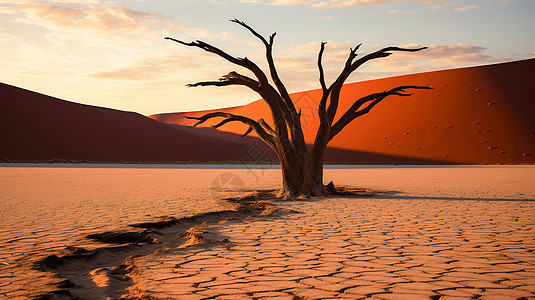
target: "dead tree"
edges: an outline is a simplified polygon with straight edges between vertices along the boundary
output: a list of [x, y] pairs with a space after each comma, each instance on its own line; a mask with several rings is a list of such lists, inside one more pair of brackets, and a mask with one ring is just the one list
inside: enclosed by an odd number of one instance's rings
[[233, 71], [223, 76], [218, 81], [205, 81], [186, 85], [190, 87], [205, 86], [214, 86], [218, 87], [236, 85], [246, 86], [260, 95], [270, 108], [272, 114], [273, 128], [264, 119], [254, 120], [248, 117], [222, 112], [209, 113], [201, 117], [188, 117], [199, 121], [195, 125], [199, 125], [213, 118], [224, 118], [213, 127], [217, 128], [229, 122], [240, 122], [250, 126], [243, 136], [254, 130], [260, 138], [275, 151], [281, 164], [283, 184], [281, 195], [292, 197], [299, 196], [319, 196], [331, 193], [323, 183], [323, 160], [325, 151], [329, 141], [354, 119], [367, 113], [376, 105], [388, 96], [411, 96], [405, 90], [412, 89], [430, 89], [424, 86], [399, 86], [383, 92], [376, 93], [357, 99], [351, 107], [339, 118], [335, 122], [335, 116], [338, 108], [340, 93], [347, 78], [361, 65], [371, 60], [389, 56], [395, 51], [413, 52], [422, 50], [427, 47], [415, 48], [386, 47], [357, 59], [357, 51], [361, 45], [351, 48], [343, 70], [333, 83], [327, 88], [322, 63], [322, 59], [326, 43], [322, 42], [319, 51], [317, 63], [319, 71], [319, 80], [323, 93], [318, 108], [320, 124], [312, 148], [306, 145], [301, 125], [301, 112], [297, 111], [285, 86], [278, 75], [273, 58], [273, 46], [276, 33], [270, 34], [269, 39], [265, 38], [244, 22], [235, 19], [230, 21], [247, 29], [264, 44], [270, 74], [275, 86], [270, 85], [266, 74], [253, 62], [247, 58], [235, 57], [212, 45], [202, 41], [186, 42], [168, 37], [164, 38], [187, 46], [196, 47], [219, 56], [228, 61], [251, 71], [255, 78], [251, 78]]

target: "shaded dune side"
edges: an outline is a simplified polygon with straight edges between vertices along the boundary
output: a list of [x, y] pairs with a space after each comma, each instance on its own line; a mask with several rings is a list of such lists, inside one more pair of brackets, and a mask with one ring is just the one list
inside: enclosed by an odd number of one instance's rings
[[[363, 159], [362, 155], [367, 153], [392, 158], [388, 163], [403, 163], [395, 157], [406, 158], [410, 160], [458, 164], [535, 163], [535, 102], [530, 88], [535, 85], [535, 58], [521, 61], [400, 76], [375, 80], [346, 84], [341, 94], [338, 117], [357, 99], [370, 93], [379, 92], [401, 85], [425, 85], [435, 88], [429, 91], [418, 90], [410, 97], [389, 97], [375, 107], [370, 113], [355, 120], [330, 142], [329, 147], [354, 151], [354, 156], [348, 155], [336, 162], [350, 162], [385, 163], [380, 156], [375, 160]], [[320, 89], [291, 94], [297, 107], [302, 109], [302, 121], [307, 143], [312, 143], [319, 123], [316, 110], [321, 94]], [[222, 111], [271, 120], [269, 110], [263, 101], [259, 100], [245, 106], [222, 109]], [[183, 116], [201, 116], [206, 111], [163, 114], [149, 116], [154, 119], [169, 124], [192, 126], [195, 121], [187, 119]], [[243, 125], [233, 123], [223, 126], [224, 130], [240, 134], [247, 130]]]
[[138, 161], [159, 162], [182, 161], [199, 161], [204, 162], [234, 160], [237, 155], [243, 151], [243, 146], [229, 143], [221, 140], [214, 140], [180, 130], [135, 113], [70, 102], [0, 83], [0, 141], [0, 159], [11, 161], [48, 161], [52, 160], [91, 161], [105, 162], [112, 161]]

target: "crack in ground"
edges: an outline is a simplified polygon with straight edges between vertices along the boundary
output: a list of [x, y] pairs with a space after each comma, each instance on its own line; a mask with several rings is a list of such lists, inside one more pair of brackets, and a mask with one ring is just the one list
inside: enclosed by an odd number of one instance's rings
[[80, 299], [100, 297], [120, 298], [124, 296], [147, 299], [156, 299], [138, 288], [135, 284], [139, 272], [134, 262], [134, 258], [159, 252], [163, 252], [179, 248], [189, 248], [201, 245], [207, 246], [217, 244], [222, 244], [231, 247], [228, 240], [207, 232], [202, 228], [207, 224], [215, 224], [225, 221], [239, 221], [252, 217], [273, 217], [297, 212], [281, 208], [269, 201], [274, 199], [272, 191], [260, 191], [246, 197], [223, 199], [226, 201], [237, 204], [237, 209], [215, 212], [211, 212], [185, 218], [163, 217], [153, 222], [140, 223], [128, 225], [135, 229], [131, 231], [103, 232], [86, 237], [103, 243], [121, 245], [110, 245], [92, 250], [69, 246], [59, 255], [53, 254], [34, 264], [34, 268], [46, 272], [52, 272], [64, 280], [56, 286], [56, 289], [35, 298], [38, 299]]

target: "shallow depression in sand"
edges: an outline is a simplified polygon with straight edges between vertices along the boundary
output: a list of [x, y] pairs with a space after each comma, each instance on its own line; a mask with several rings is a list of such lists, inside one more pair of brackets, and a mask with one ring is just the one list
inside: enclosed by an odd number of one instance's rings
[[87, 234], [116, 229], [133, 223], [150, 221], [160, 216], [184, 217], [204, 212], [229, 209], [229, 205], [219, 199], [244, 192], [245, 185], [242, 178], [247, 178], [247, 172], [243, 170], [205, 169], [129, 168], [114, 167], [94, 168], [15, 168], [0, 168], [0, 189], [1, 193], [0, 226], [0, 262], [11, 263], [15, 260], [28, 255], [39, 255], [54, 249], [74, 244], [91, 247], [91, 243], [84, 238]]
[[[44, 167], [0, 167], [0, 270], [2, 274], [0, 290], [15, 288], [18, 277], [24, 275], [29, 261], [34, 261], [69, 246], [92, 248], [98, 246], [84, 237], [89, 234], [118, 229], [132, 223], [149, 221], [161, 216], [184, 217], [204, 212], [222, 210], [231, 208], [221, 198], [232, 197], [256, 189], [274, 188], [280, 186], [280, 170], [273, 167], [254, 169], [219, 166], [118, 166], [60, 167], [51, 165]], [[480, 166], [474, 167], [396, 166], [360, 166], [354, 167], [328, 166], [325, 171], [325, 182], [332, 180], [337, 184], [376, 189], [386, 192], [375, 199], [419, 199], [496, 201], [494, 205], [501, 205], [497, 200], [535, 199], [535, 166]]]

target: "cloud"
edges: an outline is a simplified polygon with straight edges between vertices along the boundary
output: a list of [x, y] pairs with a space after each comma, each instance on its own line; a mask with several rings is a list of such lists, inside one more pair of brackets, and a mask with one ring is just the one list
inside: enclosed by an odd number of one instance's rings
[[318, 20], [338, 20], [339, 18], [340, 17], [328, 16], [325, 16], [316, 18]]
[[99, 4], [100, 2], [100, 0], [49, 0], [47, 1], [55, 3], [72, 4], [79, 4], [86, 5], [95, 4]]
[[5, 4], [18, 5], [31, 3], [34, 1], [32, 0], [0, 0], [0, 4]]
[[329, 1], [321, 0], [241, 0], [240, 3], [250, 3], [270, 5], [296, 5], [301, 4], [310, 5], [314, 7], [330, 9], [333, 8], [356, 7], [363, 6], [370, 6], [377, 5], [390, 2], [416, 2], [420, 3], [429, 4], [436, 3], [444, 0], [327, 0]]
[[[427, 45], [428, 48], [422, 51], [410, 53], [400, 52], [396, 52], [388, 58], [374, 60], [363, 66], [362, 70], [366, 73], [383, 77], [429, 71], [447, 69], [470, 66], [501, 62], [511, 60], [506, 58], [496, 58], [484, 53], [486, 49], [475, 45], [466, 45], [461, 44], [457, 45]], [[401, 45], [404, 47], [416, 47], [419, 45]]]
[[315, 2], [315, 0], [272, 0], [268, 1], [256, 0], [240, 0], [239, 3], [251, 3], [256, 4], [277, 5], [289, 5], [306, 4], [310, 4]]
[[[308, 5], [316, 8], [331, 9], [353, 7], [376, 6], [389, 3], [394, 3], [407, 2], [418, 3], [429, 6], [427, 8], [437, 11], [441, 11], [448, 12], [452, 11], [451, 7], [459, 4], [457, 2], [442, 0], [240, 0], [239, 3], [251, 3], [269, 5]], [[453, 8], [453, 11], [459, 12], [476, 9], [480, 7], [477, 5], [469, 5], [463, 7]], [[415, 13], [415, 10], [406, 10], [388, 9], [387, 13], [393, 14], [396, 13]], [[505, 4], [510, 1], [503, 1], [499, 4]], [[385, 9], [387, 6], [383, 6]]]
[[391, 9], [386, 12], [389, 14], [413, 14], [417, 13], [417, 11], [411, 10], [401, 10]]
[[[12, 22], [35, 25], [38, 25], [53, 31], [68, 32], [85, 33], [93, 35], [108, 35], [112, 34], [117, 35], [121, 34], [130, 36], [135, 35], [142, 35], [165, 28], [173, 30], [180, 30], [182, 26], [165, 15], [147, 13], [119, 6], [104, 5], [102, 6], [83, 6], [79, 8], [68, 6], [52, 4], [33, 3], [28, 4], [2, 8], [3, 12], [22, 15], [22, 17], [16, 18]], [[73, 1], [65, 0], [70, 3], [79, 3], [87, 1]]]
[[266, 4], [271, 5], [288, 5], [305, 4], [310, 4], [316, 1], [312, 0], [273, 0]]
[[170, 74], [177, 73], [181, 70], [194, 69], [200, 69], [201, 67], [190, 55], [165, 54], [158, 56], [145, 56], [139, 57], [121, 66], [101, 69], [87, 75], [94, 78], [112, 80], [150, 80], [165, 76]]
[[[428, 45], [426, 49], [422, 51], [408, 54], [404, 53], [403, 55], [411, 56], [420, 59], [424, 60], [428, 60], [447, 59], [453, 57], [461, 57], [471, 55], [483, 55], [482, 53], [486, 48], [473, 45], [459, 44], [457, 45]], [[418, 45], [403, 45], [403, 47], [418, 47]], [[489, 56], [484, 56], [487, 58]]]
[[471, 5], [467, 6], [458, 8], [454, 8], [454, 11], [458, 12], [462, 12], [470, 10], [478, 9], [480, 7], [476, 5]]
[[397, 0], [331, 0], [329, 1], [324, 1], [317, 3], [313, 5], [314, 7], [331, 8], [349, 7], [354, 6], [363, 6], [374, 5], [383, 3], [388, 2], [393, 2]]

